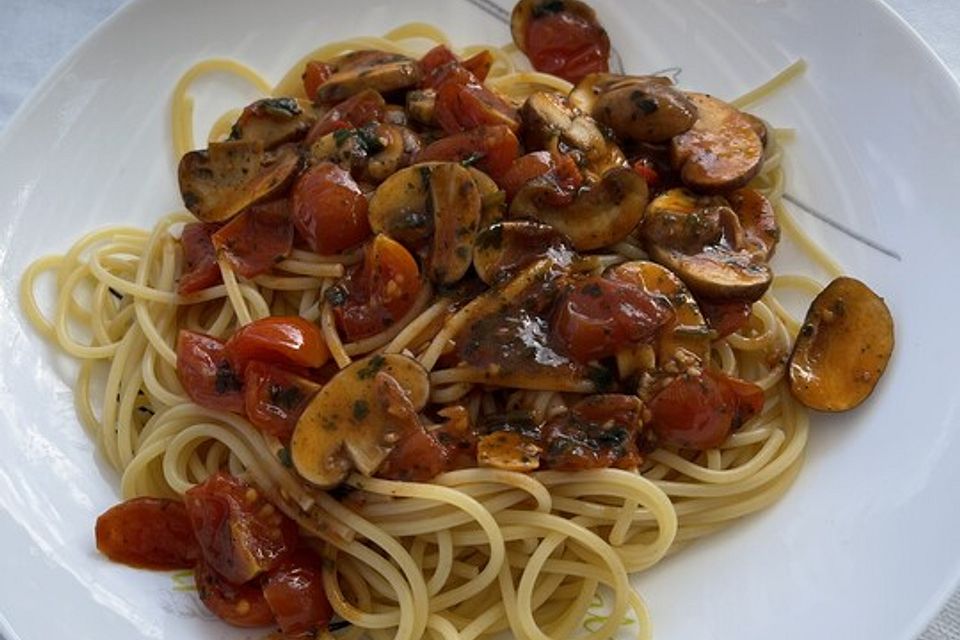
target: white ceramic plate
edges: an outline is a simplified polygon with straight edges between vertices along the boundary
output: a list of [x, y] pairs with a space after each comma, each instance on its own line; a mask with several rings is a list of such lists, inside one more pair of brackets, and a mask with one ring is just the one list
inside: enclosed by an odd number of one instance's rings
[[[807, 75], [754, 110], [775, 124], [798, 130], [789, 151], [790, 193], [897, 256], [886, 255], [799, 211], [797, 219], [849, 269], [886, 297], [897, 321], [897, 349], [886, 377], [865, 407], [845, 417], [816, 416], [806, 468], [783, 501], [636, 578], [660, 639], [914, 638], [939, 607], [960, 575], [960, 452], [957, 317], [960, 272], [954, 259], [960, 231], [955, 192], [960, 142], [960, 92], [948, 73], [915, 35], [880, 3], [864, 0], [836, 2], [726, 0], [596, 2], [597, 9], [629, 71], [646, 72], [679, 65], [682, 85], [726, 97], [738, 95], [800, 56], [810, 63]], [[93, 521], [116, 498], [116, 478], [100, 460], [73, 415], [70, 364], [27, 327], [15, 299], [24, 265], [41, 254], [64, 249], [81, 233], [107, 223], [150, 225], [157, 216], [179, 205], [170, 146], [169, 95], [178, 76], [198, 58], [227, 55], [251, 64], [274, 80], [304, 52], [324, 42], [350, 35], [377, 34], [408, 20], [436, 21], [459, 43], [506, 42], [510, 35], [487, 0], [449, 2], [354, 0], [348, 3], [158, 0], [134, 2], [106, 23], [47, 80], [9, 126], [0, 143], [0, 351], [5, 359], [0, 378], [0, 623], [7, 640], [72, 637], [112, 640], [260, 637], [209, 621], [191, 594], [178, 591], [171, 575], [130, 570], [103, 560], [93, 547]], [[239, 83], [227, 82], [200, 107], [201, 121], [252, 98]], [[784, 249], [779, 266], [792, 260]]]

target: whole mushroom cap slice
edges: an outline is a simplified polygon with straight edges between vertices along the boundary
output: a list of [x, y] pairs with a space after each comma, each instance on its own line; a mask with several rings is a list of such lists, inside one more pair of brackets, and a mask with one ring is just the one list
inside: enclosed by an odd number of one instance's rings
[[260, 141], [267, 150], [280, 144], [297, 140], [305, 136], [317, 119], [317, 114], [312, 104], [306, 101], [287, 97], [260, 99], [247, 106], [232, 127], [230, 134], [230, 140]]
[[329, 62], [334, 67], [334, 73], [318, 87], [316, 96], [311, 97], [322, 103], [333, 103], [342, 101], [357, 93], [366, 89], [372, 89], [382, 93], [387, 93], [416, 86], [421, 80], [421, 70], [417, 61], [404, 55], [376, 50], [361, 50], [348, 53]]
[[860, 281], [847, 277], [840, 277], [831, 282], [812, 302], [799, 333], [788, 363], [788, 376], [792, 393], [804, 405], [820, 411], [839, 412], [856, 407], [870, 395], [885, 370], [894, 346], [894, 330], [892, 317], [883, 299]]
[[291, 456], [294, 466], [301, 477], [320, 488], [330, 488], [340, 483], [353, 468], [368, 476], [374, 473], [395, 445], [404, 425], [387, 410], [388, 406], [382, 402], [378, 388], [378, 377], [389, 376], [403, 388], [414, 411], [420, 411], [426, 405], [430, 390], [428, 373], [416, 360], [400, 354], [373, 355], [353, 363], [336, 374], [318, 393], [304, 411], [297, 423], [290, 444]]
[[717, 245], [706, 246], [700, 253], [688, 254], [675, 250], [653, 245], [647, 248], [651, 258], [676, 273], [695, 294], [711, 300], [732, 300], [755, 301], [762, 297], [772, 282], [772, 272], [766, 264], [756, 262], [748, 254], [741, 252], [734, 252]]
[[683, 92], [672, 87], [668, 79], [655, 76], [629, 76], [609, 74], [589, 74], [571, 92], [570, 102], [576, 107], [592, 115], [596, 120], [612, 129], [619, 139], [653, 143], [662, 143], [689, 130], [697, 119], [697, 107]]
[[515, 195], [510, 207], [510, 216], [514, 218], [532, 218], [551, 225], [570, 240], [574, 248], [580, 251], [593, 250], [619, 242], [628, 236], [643, 219], [648, 197], [648, 189], [645, 180], [630, 168], [616, 168], [607, 172], [599, 182], [581, 191], [571, 204], [561, 207], [556, 207], [546, 204], [542, 185], [532, 180]]
[[704, 94], [688, 93], [687, 96], [697, 108], [698, 118], [690, 129], [672, 139], [670, 150], [671, 162], [685, 184], [698, 191], [714, 193], [731, 190], [745, 185], [759, 172], [762, 163], [764, 144], [757, 132], [755, 120], [725, 102]]
[[482, 201], [479, 189], [471, 171], [457, 163], [445, 162], [431, 162], [418, 164], [399, 171], [383, 182], [377, 189], [369, 203], [368, 215], [374, 232], [387, 234], [404, 244], [414, 248], [429, 240], [430, 244], [427, 271], [432, 281], [442, 284], [450, 284], [460, 279], [470, 267], [474, 243], [482, 212]]
[[265, 152], [261, 141], [236, 140], [210, 144], [208, 149], [188, 152], [181, 158], [178, 169], [179, 186], [185, 206], [201, 220], [207, 222], [219, 222], [227, 220], [251, 205], [269, 198], [285, 189], [297, 174], [302, 165], [302, 159], [295, 146], [284, 146], [270, 152]]

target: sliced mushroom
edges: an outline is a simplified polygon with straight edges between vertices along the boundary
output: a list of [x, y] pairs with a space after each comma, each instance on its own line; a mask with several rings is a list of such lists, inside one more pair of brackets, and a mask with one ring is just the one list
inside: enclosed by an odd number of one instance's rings
[[582, 190], [571, 204], [561, 207], [550, 206], [546, 201], [546, 195], [538, 181], [531, 181], [518, 192], [510, 206], [510, 217], [528, 217], [550, 224], [569, 239], [576, 250], [584, 251], [596, 249], [614, 244], [626, 238], [642, 220], [648, 197], [648, 188], [643, 178], [629, 168], [615, 168], [605, 174], [599, 182]]
[[516, 277], [478, 296], [447, 320], [447, 326], [460, 327], [454, 338], [460, 362], [456, 371], [462, 380], [487, 385], [526, 389], [568, 392], [587, 392], [601, 389], [609, 378], [607, 370], [588, 367], [575, 362], [555, 349], [550, 332], [549, 319], [567, 273], [565, 269], [549, 259], [542, 259], [522, 270]]
[[435, 112], [437, 96], [436, 90], [432, 89], [425, 89], [421, 90], [414, 90], [407, 92], [406, 99], [406, 110], [409, 118], [415, 121], [428, 126], [436, 126], [435, 116]]
[[780, 229], [773, 206], [763, 194], [756, 190], [748, 188], [742, 188], [725, 195], [736, 213], [743, 232], [743, 249], [756, 255], [766, 262], [772, 258], [780, 238]]
[[478, 234], [473, 256], [474, 268], [481, 280], [490, 286], [511, 278], [521, 269], [542, 258], [549, 258], [561, 266], [570, 266], [575, 256], [566, 239], [552, 226], [529, 220], [507, 220], [490, 225]]
[[523, 472], [535, 471], [539, 467], [541, 450], [538, 445], [518, 433], [509, 431], [497, 431], [479, 437], [477, 444], [477, 464], [482, 467], [491, 467], [510, 471]]
[[457, 163], [436, 162], [418, 164], [395, 173], [379, 186], [370, 201], [368, 215], [374, 232], [387, 234], [410, 247], [416, 248], [430, 241], [427, 271], [433, 281], [442, 284], [449, 284], [457, 281], [465, 274], [471, 264], [473, 247], [480, 221], [482, 204], [480, 192], [470, 171]]
[[317, 119], [317, 115], [312, 105], [308, 102], [286, 97], [257, 100], [245, 108], [231, 129], [230, 140], [260, 141], [266, 150], [283, 143], [298, 140], [306, 135]]
[[372, 122], [356, 129], [341, 129], [325, 135], [310, 147], [310, 159], [315, 162], [331, 161], [352, 172], [358, 180], [378, 184], [400, 169], [408, 166], [421, 147], [419, 136], [407, 127], [391, 124]]
[[[684, 369], [693, 364], [701, 364], [706, 362], [710, 353], [711, 331], [690, 291], [674, 273], [660, 265], [649, 261], [633, 261], [613, 267], [606, 276], [619, 281], [638, 284], [651, 295], [660, 296], [668, 300], [674, 313], [673, 318], [660, 329], [655, 343], [654, 360], [642, 369], [648, 370], [661, 369], [669, 363], [674, 362]], [[632, 351], [635, 357], [642, 346]]]
[[321, 488], [330, 488], [340, 483], [353, 468], [368, 476], [374, 473], [395, 445], [404, 428], [403, 417], [391, 412], [388, 403], [381, 402], [384, 383], [396, 382], [405, 392], [413, 411], [419, 411], [425, 406], [429, 396], [429, 379], [426, 371], [416, 360], [399, 354], [373, 355], [353, 363], [336, 374], [318, 393], [304, 411], [297, 423], [290, 444], [291, 457], [296, 470], [304, 479]]
[[374, 50], [361, 50], [345, 54], [328, 63], [334, 68], [334, 72], [317, 90], [317, 94], [312, 98], [321, 103], [334, 103], [339, 102], [365, 89], [371, 89], [384, 93], [414, 87], [419, 83], [421, 76], [419, 64], [411, 58], [399, 54]]
[[619, 139], [641, 142], [662, 143], [689, 130], [697, 119], [697, 109], [693, 102], [682, 92], [672, 87], [668, 79], [655, 76], [626, 76], [610, 74], [589, 74], [573, 90], [570, 100], [577, 107], [612, 129]]
[[481, 198], [481, 227], [487, 227], [501, 220], [505, 217], [507, 210], [506, 196], [494, 180], [485, 173], [475, 167], [469, 167], [470, 173], [477, 185]]
[[712, 192], [728, 191], [745, 185], [760, 171], [763, 154], [763, 143], [755, 128], [755, 122], [749, 117], [725, 102], [704, 94], [688, 93], [688, 97], [696, 105], [698, 117], [692, 128], [671, 141], [671, 162], [685, 184], [699, 191]]
[[521, 114], [524, 130], [524, 140], [528, 150], [553, 150], [561, 152], [571, 152], [580, 157], [578, 163], [597, 177], [612, 169], [627, 165], [625, 158], [618, 146], [606, 138], [592, 117], [572, 107], [564, 96], [554, 92], [538, 91], [529, 96], [521, 108]]
[[278, 194], [289, 185], [300, 169], [302, 162], [298, 150], [292, 146], [284, 146], [266, 153], [261, 142], [240, 140], [209, 144], [208, 149], [188, 152], [181, 159], [178, 170], [179, 185], [185, 206], [200, 219], [206, 222], [218, 222], [227, 220], [249, 206]]
[[789, 360], [788, 371], [791, 391], [800, 402], [813, 409], [832, 412], [844, 411], [856, 407], [869, 396], [885, 370], [894, 346], [893, 320], [884, 300], [863, 283], [853, 278], [841, 277], [831, 282], [813, 301], [801, 328]]
[[645, 246], [651, 258], [675, 272], [695, 295], [714, 300], [736, 300], [753, 301], [762, 296], [772, 281], [772, 274], [763, 257], [746, 249], [745, 234], [737, 214], [720, 197], [698, 196], [684, 189], [672, 189], [654, 199], [647, 208], [642, 229]]

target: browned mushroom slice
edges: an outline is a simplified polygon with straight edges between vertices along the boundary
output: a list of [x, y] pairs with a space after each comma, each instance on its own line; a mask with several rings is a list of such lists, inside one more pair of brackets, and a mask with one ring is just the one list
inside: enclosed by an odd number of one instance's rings
[[682, 92], [672, 87], [669, 79], [653, 76], [625, 76], [609, 74], [591, 74], [586, 77], [574, 88], [570, 99], [573, 104], [613, 130], [619, 139], [655, 143], [661, 143], [689, 130], [697, 119], [697, 109], [693, 102]]
[[748, 250], [743, 227], [737, 215], [722, 197], [698, 196], [684, 189], [673, 189], [655, 198], [647, 208], [641, 234], [651, 259], [673, 270], [697, 296], [713, 300], [736, 300], [753, 301], [762, 296], [772, 281], [772, 274], [762, 255]]
[[371, 89], [384, 93], [414, 87], [420, 82], [421, 72], [418, 62], [401, 54], [372, 50], [361, 50], [345, 54], [330, 62], [336, 71], [317, 89], [315, 100], [322, 103], [337, 103], [365, 89]]
[[290, 444], [291, 458], [297, 471], [304, 479], [322, 488], [338, 485], [354, 467], [365, 475], [372, 475], [391, 451], [405, 427], [400, 416], [393, 415], [381, 400], [382, 376], [388, 376], [403, 389], [413, 411], [422, 410], [429, 396], [429, 381], [427, 373], [417, 361], [399, 354], [371, 356], [353, 363], [336, 374], [318, 393], [304, 411], [297, 423]]
[[[689, 366], [691, 358], [695, 363], [706, 363], [710, 350], [711, 332], [695, 300], [683, 282], [670, 270], [656, 263], [648, 261], [633, 261], [613, 267], [607, 274], [610, 279], [638, 284], [649, 294], [668, 299], [675, 316], [660, 329], [653, 347], [653, 360], [644, 366], [638, 362], [628, 371], [620, 372], [627, 375], [637, 368], [650, 371], [664, 366], [671, 362], [677, 362]], [[630, 348], [635, 360], [637, 355], [646, 345]], [[618, 353], [618, 365], [621, 358]]]
[[539, 467], [541, 448], [535, 443], [516, 432], [506, 431], [498, 431], [480, 436], [477, 443], [477, 464], [482, 467], [491, 467], [509, 471], [524, 472], [534, 471]]
[[478, 234], [473, 257], [474, 268], [481, 280], [490, 286], [513, 277], [517, 271], [537, 260], [548, 257], [563, 266], [567, 266], [572, 262], [574, 255], [565, 238], [552, 226], [528, 220], [506, 220], [491, 225]]
[[811, 408], [823, 411], [838, 412], [854, 408], [869, 396], [885, 370], [894, 346], [893, 320], [884, 300], [863, 283], [853, 278], [841, 277], [831, 282], [812, 302], [790, 357], [788, 368], [791, 392], [800, 402]]
[[503, 219], [507, 212], [506, 194], [486, 173], [472, 166], [468, 169], [478, 188], [481, 199], [481, 228], [489, 226]]
[[692, 128], [671, 141], [671, 161], [675, 169], [680, 171], [681, 178], [686, 185], [703, 192], [716, 192], [730, 190], [743, 186], [760, 171], [763, 153], [763, 144], [754, 127], [754, 121], [732, 106], [708, 95], [689, 93], [688, 97], [696, 105], [698, 117]]
[[598, 176], [613, 168], [625, 166], [626, 162], [622, 152], [616, 144], [606, 138], [592, 117], [571, 107], [565, 97], [555, 92], [541, 91], [531, 94], [520, 109], [524, 130], [524, 140], [528, 150], [566, 150], [580, 156], [586, 169]]
[[524, 217], [536, 219], [551, 225], [569, 239], [576, 250], [584, 251], [596, 249], [614, 244], [626, 238], [642, 220], [648, 197], [648, 188], [643, 178], [629, 168], [616, 168], [606, 173], [600, 182], [581, 191], [571, 204], [561, 207], [550, 206], [546, 202], [544, 186], [533, 180], [520, 190], [511, 202], [510, 215], [515, 218]]
[[527, 267], [512, 279], [480, 295], [446, 321], [459, 328], [454, 340], [460, 361], [456, 371], [459, 379], [481, 384], [526, 389], [571, 392], [589, 392], [601, 389], [610, 376], [605, 370], [585, 366], [573, 361], [556, 348], [550, 332], [549, 318], [567, 272], [550, 259], [543, 259]]
[[188, 152], [181, 159], [178, 171], [179, 186], [185, 206], [200, 219], [206, 222], [218, 222], [227, 220], [249, 206], [281, 192], [296, 175], [301, 166], [301, 157], [294, 146], [285, 146], [271, 152], [264, 152], [262, 142], [241, 140], [210, 144], [208, 149]]
[[434, 89], [424, 89], [422, 90], [414, 90], [407, 92], [406, 99], [406, 110], [410, 119], [425, 125], [432, 126], [436, 126], [435, 117], [435, 113], [437, 94]]
[[730, 193], [726, 196], [737, 215], [743, 232], [743, 249], [756, 255], [764, 261], [769, 261], [772, 257], [780, 237], [780, 228], [778, 224], [773, 206], [767, 198], [758, 191], [748, 188], [743, 188]]
[[384, 181], [377, 189], [369, 203], [368, 214], [373, 231], [387, 234], [410, 247], [417, 248], [429, 240], [430, 244], [427, 271], [434, 282], [445, 284], [456, 282], [466, 273], [471, 263], [474, 240], [479, 226], [482, 204], [480, 192], [470, 171], [457, 163], [421, 163], [397, 172]]
[[230, 140], [260, 141], [266, 150], [286, 142], [295, 141], [305, 136], [317, 119], [317, 115], [312, 105], [308, 102], [286, 97], [257, 100], [245, 108], [233, 126], [230, 135]]

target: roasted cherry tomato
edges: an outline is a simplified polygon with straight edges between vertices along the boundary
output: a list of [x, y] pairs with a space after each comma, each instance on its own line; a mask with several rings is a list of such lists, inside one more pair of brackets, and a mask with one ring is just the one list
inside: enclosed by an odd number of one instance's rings
[[277, 510], [256, 488], [224, 472], [218, 472], [201, 484], [189, 489], [184, 496], [187, 514], [206, 563], [231, 584], [240, 585], [276, 567], [293, 552], [297, 539], [296, 524]]
[[217, 225], [199, 222], [185, 224], [180, 240], [183, 253], [184, 265], [178, 284], [178, 293], [187, 294], [220, 284], [222, 280], [220, 269], [216, 259], [216, 252], [212, 238], [212, 234], [218, 229]]
[[583, 363], [588, 361], [613, 355], [621, 347], [627, 344], [640, 342], [649, 338], [671, 317], [671, 310], [638, 286], [610, 280], [595, 275], [576, 281], [561, 299], [554, 326], [558, 336], [574, 358]]
[[652, 189], [659, 185], [660, 177], [658, 172], [651, 161], [645, 158], [643, 158], [635, 162], [632, 166], [633, 170], [642, 177], [643, 177], [648, 187]]
[[290, 203], [286, 200], [279, 200], [271, 203], [253, 206], [240, 213], [212, 236], [213, 245], [220, 254], [226, 258], [236, 272], [247, 278], [252, 278], [258, 275], [269, 272], [276, 263], [290, 254], [294, 237], [294, 229], [290, 213]]
[[195, 580], [200, 600], [213, 613], [226, 622], [234, 626], [248, 628], [269, 626], [275, 622], [274, 615], [266, 600], [258, 580], [238, 585], [232, 584], [225, 579], [207, 563], [201, 560], [195, 568]]
[[400, 244], [383, 234], [378, 234], [366, 250], [363, 265], [351, 271], [345, 279], [327, 292], [327, 298], [333, 306], [338, 326], [348, 340], [353, 341], [379, 333], [401, 318], [410, 310], [421, 288], [419, 268], [412, 255]]
[[460, 84], [478, 83], [482, 80], [472, 73], [456, 55], [445, 45], [440, 44], [428, 51], [421, 60], [420, 64], [423, 75], [420, 86], [424, 88], [435, 88], [446, 81], [453, 81]]
[[518, 139], [509, 127], [502, 125], [477, 127], [471, 130], [443, 137], [421, 150], [415, 158], [414, 162], [443, 161], [471, 161], [480, 169], [492, 177], [498, 184], [518, 156], [519, 150]]
[[447, 80], [438, 87], [435, 110], [436, 121], [447, 134], [453, 134], [485, 125], [505, 125], [515, 132], [519, 127], [520, 121], [516, 108], [484, 85], [477, 83], [462, 84], [452, 80]]
[[354, 95], [333, 107], [318, 120], [307, 134], [305, 142], [309, 145], [316, 141], [323, 136], [339, 129], [356, 128], [371, 122], [383, 120], [386, 104], [381, 94], [373, 89], [366, 89]]
[[249, 361], [256, 360], [312, 368], [322, 366], [329, 357], [329, 352], [321, 331], [316, 324], [298, 316], [270, 316], [250, 323], [237, 330], [225, 344], [224, 354], [233, 365], [236, 371], [243, 371]]
[[183, 329], [178, 334], [177, 347], [177, 374], [183, 388], [193, 402], [210, 409], [242, 413], [244, 409], [241, 378], [234, 366], [226, 356], [224, 343], [213, 337]]
[[698, 305], [708, 324], [717, 334], [716, 339], [725, 337], [736, 332], [747, 324], [751, 315], [752, 307], [750, 302], [736, 301], [712, 302], [698, 299]]
[[113, 561], [140, 568], [163, 570], [191, 569], [200, 556], [200, 550], [192, 531], [184, 504], [176, 500], [142, 497], [128, 500], [109, 509], [97, 519], [95, 531], [97, 549]]
[[593, 17], [565, 9], [563, 2], [549, 3], [541, 4], [539, 16], [536, 11], [527, 25], [523, 49], [537, 71], [559, 76], [575, 84], [588, 74], [609, 71], [610, 40], [606, 32]]
[[390, 479], [417, 482], [425, 482], [442, 472], [446, 465], [446, 452], [434, 436], [426, 431], [404, 388], [393, 378], [384, 374], [378, 374], [375, 379], [377, 397], [385, 412], [395, 420], [397, 436], [397, 442], [377, 471], [378, 476]]
[[263, 594], [282, 632], [289, 636], [314, 632], [326, 627], [332, 616], [333, 612], [325, 593], [322, 582], [321, 560], [315, 555], [307, 551], [299, 551], [269, 574], [263, 581]]
[[283, 441], [288, 441], [300, 416], [307, 405], [320, 388], [319, 384], [290, 372], [280, 367], [257, 361], [252, 361], [246, 367], [244, 377], [244, 393], [246, 416], [251, 423], [263, 432], [274, 436]]
[[590, 396], [578, 402], [567, 412], [550, 419], [542, 428], [543, 438], [543, 464], [549, 468], [570, 471], [585, 469], [614, 467], [635, 470], [641, 461], [637, 440], [641, 417], [642, 405], [636, 396], [610, 394]]
[[731, 432], [762, 410], [764, 399], [763, 390], [753, 383], [730, 377], [718, 372], [704, 371], [701, 375], [682, 374], [672, 381], [651, 400], [649, 406], [652, 416], [650, 425], [662, 444], [701, 450], [717, 447], [726, 439]]
[[311, 249], [322, 254], [336, 254], [362, 243], [371, 233], [367, 212], [368, 206], [367, 200], [349, 172], [330, 162], [322, 162], [309, 170], [298, 179], [293, 189], [292, 203], [293, 207], [293, 221], [297, 231]]
[[507, 201], [510, 202], [521, 188], [534, 179], [544, 178], [553, 188], [543, 196], [546, 203], [553, 206], [562, 207], [570, 204], [583, 184], [583, 176], [576, 164], [569, 156], [561, 154], [552, 154], [546, 151], [539, 151], [522, 156], [514, 161], [499, 183], [506, 192]]
[[308, 62], [305, 66], [304, 72], [301, 77], [306, 95], [311, 100], [315, 99], [319, 87], [333, 74], [334, 70], [332, 66], [324, 62], [312, 60]]
[[475, 77], [481, 82], [485, 80], [489, 73], [494, 61], [494, 57], [490, 51], [485, 49], [477, 53], [471, 57], [463, 61], [463, 66]]

